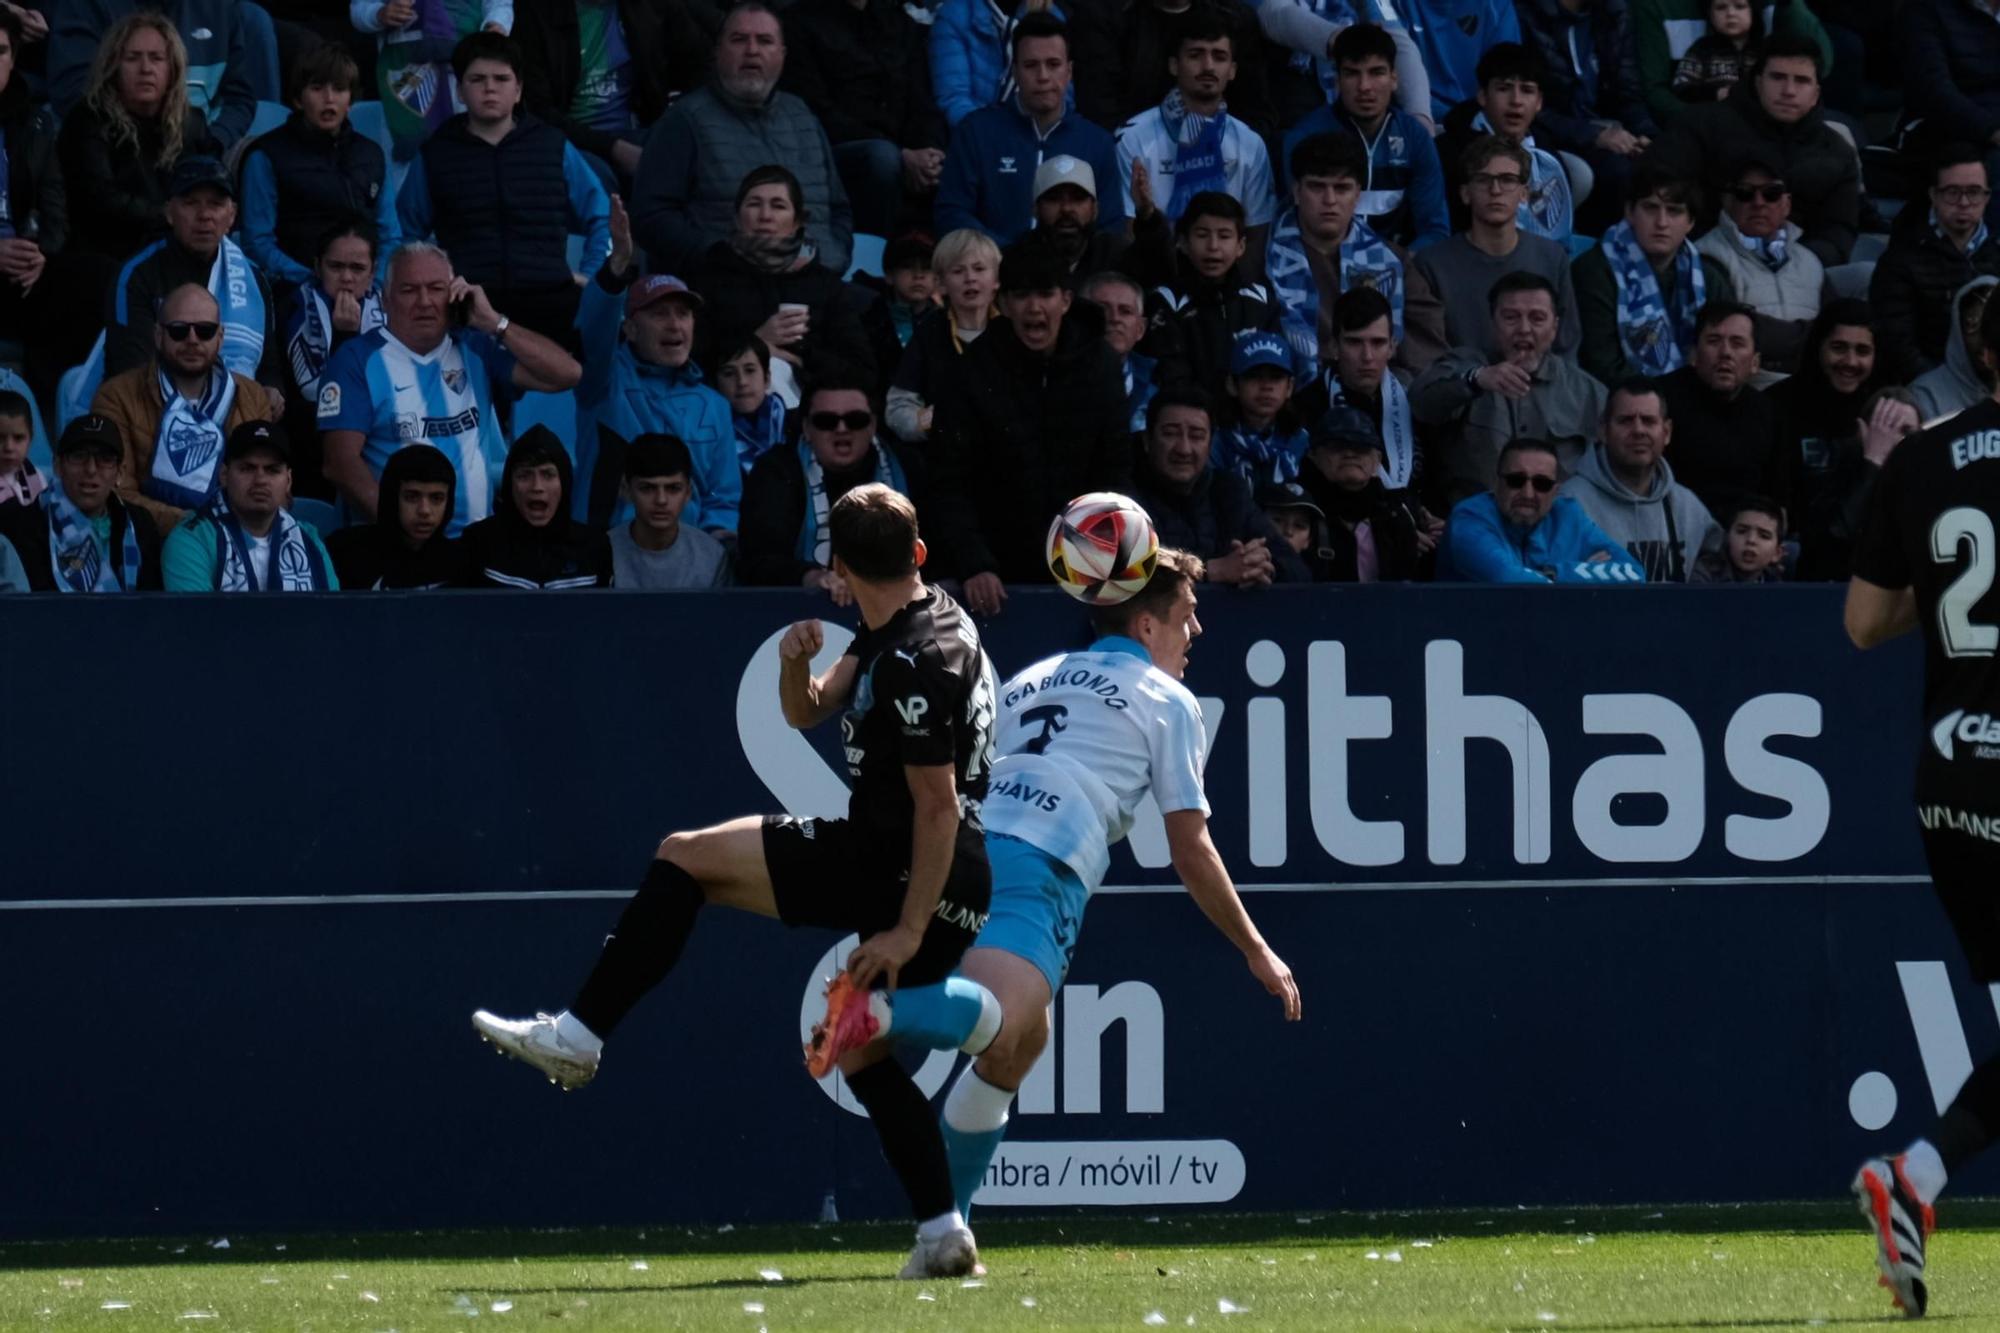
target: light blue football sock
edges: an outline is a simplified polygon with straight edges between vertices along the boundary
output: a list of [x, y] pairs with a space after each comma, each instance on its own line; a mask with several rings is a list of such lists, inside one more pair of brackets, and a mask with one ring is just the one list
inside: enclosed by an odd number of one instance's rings
[[970, 1217], [971, 1203], [1005, 1135], [1009, 1107], [1016, 1091], [993, 1086], [968, 1067], [956, 1080], [946, 1098], [941, 1117], [941, 1134], [945, 1145], [955, 1201], [962, 1216]]
[[1000, 1006], [986, 987], [957, 975], [930, 986], [896, 990], [887, 1000], [891, 1014], [888, 1035], [897, 1042], [940, 1050], [965, 1050], [976, 1055], [990, 1044], [1000, 1025]]

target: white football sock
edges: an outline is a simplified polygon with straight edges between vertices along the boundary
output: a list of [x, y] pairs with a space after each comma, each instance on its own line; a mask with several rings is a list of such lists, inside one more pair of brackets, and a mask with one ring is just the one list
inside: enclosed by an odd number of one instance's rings
[[1934, 1204], [1947, 1183], [1947, 1170], [1938, 1151], [1928, 1140], [1918, 1139], [1904, 1151], [1903, 1173], [1913, 1191], [1924, 1204]]
[[960, 1045], [960, 1050], [976, 1057], [984, 1052], [1000, 1033], [1004, 1012], [1000, 1003], [991, 991], [981, 986], [981, 1011], [980, 1016], [966, 1041]]
[[873, 990], [868, 993], [867, 1001], [869, 1013], [878, 1023], [877, 1037], [884, 1035], [891, 1030], [892, 1025], [893, 1007], [888, 992], [881, 990]]
[[1015, 1090], [998, 1088], [983, 1079], [969, 1066], [954, 1083], [943, 1104], [942, 1117], [947, 1125], [960, 1133], [975, 1134], [1000, 1130], [1007, 1124], [1009, 1107], [1015, 1095]]
[[600, 1053], [604, 1042], [593, 1032], [566, 1009], [556, 1016], [556, 1030], [559, 1037], [574, 1048], [590, 1053]]
[[955, 1210], [926, 1220], [920, 1223], [918, 1229], [918, 1237], [920, 1241], [928, 1243], [937, 1241], [966, 1226], [962, 1214]]

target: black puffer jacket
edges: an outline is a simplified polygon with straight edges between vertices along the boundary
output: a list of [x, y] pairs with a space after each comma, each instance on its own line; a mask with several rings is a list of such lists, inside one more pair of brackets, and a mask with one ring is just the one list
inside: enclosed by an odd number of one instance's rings
[[[1858, 160], [1851, 145], [1828, 125], [1818, 107], [1793, 125], [1781, 125], [1767, 114], [1758, 98], [1754, 81], [1744, 79], [1723, 102], [1691, 105], [1647, 152], [1647, 160], [1661, 165], [1679, 177], [1712, 187], [1723, 165], [1751, 147], [1763, 152], [1790, 187], [1794, 203], [1793, 219], [1804, 231], [1803, 242], [1829, 267], [1847, 262], [1859, 232], [1861, 189]], [[1713, 221], [1713, 207], [1705, 220]]]
[[2000, 239], [1990, 237], [1969, 255], [1961, 252], [1930, 225], [1928, 210], [1918, 203], [1902, 211], [1888, 247], [1875, 265], [1868, 296], [1878, 331], [1878, 373], [1888, 383], [1906, 383], [1943, 364], [1952, 325], [1953, 294], [1976, 276], [2000, 274]]
[[1255, 503], [1249, 484], [1239, 474], [1205, 469], [1185, 492], [1174, 486], [1143, 460], [1136, 468], [1132, 495], [1152, 519], [1160, 544], [1189, 551], [1207, 560], [1230, 554], [1231, 543], [1264, 539], [1275, 564], [1275, 582], [1308, 582], [1312, 578], [1306, 566]]
[[688, 282], [705, 303], [697, 325], [704, 358], [755, 332], [783, 303], [808, 306], [808, 332], [802, 344], [794, 349], [808, 366], [831, 354], [873, 383], [877, 372], [875, 352], [840, 276], [817, 261], [785, 274], [770, 274], [752, 266], [725, 241], [712, 244]]
[[[523, 590], [562, 590], [611, 586], [614, 561], [606, 532], [570, 518], [573, 477], [567, 450], [550, 429], [537, 425], [522, 435], [509, 451], [495, 498], [493, 516], [466, 527], [461, 539], [466, 587]], [[514, 505], [511, 482], [518, 467], [553, 462], [561, 475], [562, 493], [552, 520], [542, 527], [531, 526]]]
[[932, 510], [925, 529], [935, 535], [946, 573], [964, 577], [991, 572], [1007, 582], [1037, 582], [1047, 579], [1043, 546], [1050, 520], [1073, 498], [1088, 491], [1126, 489], [1132, 465], [1122, 374], [1090, 304], [1078, 301], [1064, 320], [1051, 354], [1039, 356], [1023, 346], [1007, 318], [996, 319], [939, 386], [930, 444]]
[[[68, 249], [103, 255], [121, 262], [167, 231], [163, 208], [173, 165], [155, 166], [162, 138], [157, 124], [140, 123], [137, 144], [111, 145], [108, 131], [87, 103], [80, 103], [64, 120], [57, 137], [57, 153], [66, 194], [84, 204], [70, 221]], [[190, 109], [183, 127], [182, 157], [215, 150], [203, 114]]]

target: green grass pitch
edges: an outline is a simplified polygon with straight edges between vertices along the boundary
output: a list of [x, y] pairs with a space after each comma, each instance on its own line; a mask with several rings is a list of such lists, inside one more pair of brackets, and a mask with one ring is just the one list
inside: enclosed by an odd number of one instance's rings
[[[1811, 1206], [1256, 1216], [1069, 1217], [1016, 1222], [990, 1211], [977, 1220], [990, 1271], [984, 1282], [891, 1280], [907, 1249], [907, 1229], [878, 1224], [771, 1227], [259, 1237], [24, 1243], [0, 1245], [0, 1329], [164, 1329], [457, 1330], [466, 1328], [767, 1330], [1149, 1329], [1564, 1330], [1781, 1329], [1900, 1323], [1874, 1280], [1871, 1245], [1851, 1207]], [[2000, 1204], [1946, 1203], [1931, 1258], [1932, 1318], [1959, 1330], [2000, 1329]]]

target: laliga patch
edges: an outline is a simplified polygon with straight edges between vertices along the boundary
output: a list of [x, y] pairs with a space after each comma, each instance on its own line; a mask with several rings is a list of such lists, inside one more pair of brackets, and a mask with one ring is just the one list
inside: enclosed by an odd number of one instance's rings
[[318, 399], [317, 415], [322, 418], [336, 416], [341, 410], [341, 387], [335, 383], [328, 383], [323, 386]]

